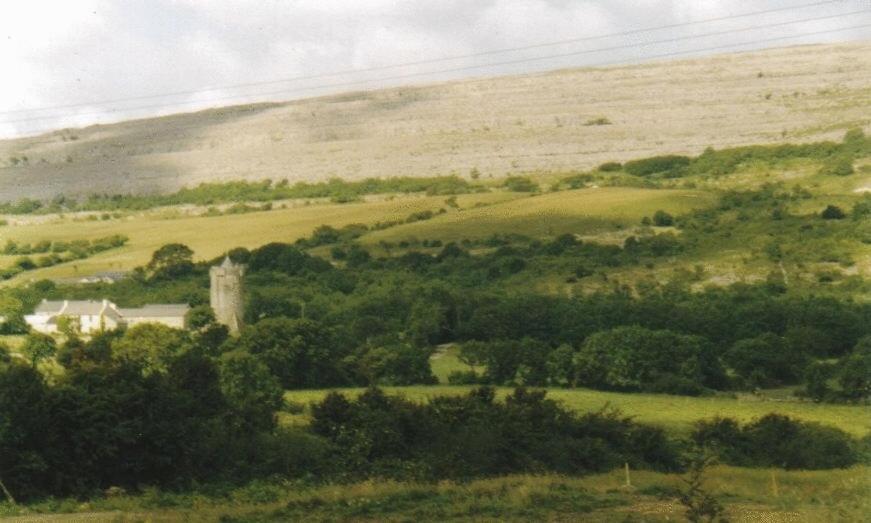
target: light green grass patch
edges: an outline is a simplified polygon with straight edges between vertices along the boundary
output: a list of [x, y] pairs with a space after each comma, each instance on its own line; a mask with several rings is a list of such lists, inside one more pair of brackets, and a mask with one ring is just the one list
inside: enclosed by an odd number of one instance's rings
[[[606, 406], [614, 407], [640, 422], [658, 425], [675, 434], [685, 434], [691, 429], [694, 422], [716, 416], [731, 417], [744, 423], [773, 412], [783, 414], [805, 421], [821, 423], [839, 428], [856, 437], [863, 437], [871, 432], [871, 407], [863, 406], [822, 404], [796, 401], [773, 401], [762, 398], [745, 397], [737, 398], [719, 396], [707, 397], [694, 397], [659, 394], [624, 393], [596, 391], [587, 389], [548, 389], [548, 397], [562, 402], [567, 408], [579, 412], [597, 411]], [[389, 387], [384, 389], [392, 394], [400, 394], [411, 400], [424, 402], [436, 396], [466, 394], [471, 386], [435, 386]], [[285, 399], [306, 404], [319, 401], [330, 391], [325, 390], [286, 391]], [[302, 424], [307, 414], [286, 418], [289, 423]], [[364, 389], [338, 389], [339, 392], [354, 396], [362, 393]], [[503, 397], [513, 391], [509, 388], [498, 388], [498, 394]]]
[[[163, 245], [174, 242], [184, 243], [193, 249], [197, 260], [213, 258], [235, 247], [253, 248], [271, 242], [292, 242], [301, 237], [308, 236], [317, 227], [324, 224], [339, 227], [354, 223], [373, 225], [378, 222], [406, 219], [412, 213], [429, 210], [436, 211], [445, 206], [446, 196], [430, 196], [412, 195], [346, 204], [326, 204], [302, 205], [269, 211], [210, 217], [189, 216], [178, 212], [167, 215], [167, 209], [145, 212], [128, 219], [104, 221], [47, 220], [43, 222], [3, 227], [0, 231], [0, 246], [8, 240], [31, 243], [43, 240], [58, 240], [93, 239], [121, 233], [129, 238], [128, 245], [84, 259], [22, 273], [8, 282], [15, 284], [38, 279], [73, 277], [106, 270], [128, 270], [147, 263], [153, 252]], [[505, 193], [482, 193], [456, 196], [461, 208], [501, 201], [512, 196]]]
[[591, 234], [637, 224], [645, 216], [649, 216], [661, 209], [676, 215], [711, 205], [717, 197], [711, 193], [689, 190], [665, 190], [619, 187], [603, 187], [556, 192], [522, 197], [517, 199], [480, 208], [467, 209], [461, 212], [442, 215], [426, 221], [409, 224], [368, 234], [362, 240], [364, 244], [376, 244], [381, 241], [398, 241], [410, 238], [452, 240], [486, 238], [494, 234], [521, 234], [533, 237], [548, 237], [566, 233]]

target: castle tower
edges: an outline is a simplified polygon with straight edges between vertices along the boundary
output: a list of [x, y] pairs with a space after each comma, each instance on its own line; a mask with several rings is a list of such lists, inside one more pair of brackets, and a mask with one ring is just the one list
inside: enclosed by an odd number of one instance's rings
[[243, 277], [246, 266], [235, 264], [227, 256], [220, 266], [210, 267], [210, 303], [218, 322], [227, 326], [232, 334], [237, 334], [243, 325], [244, 310], [243, 291]]

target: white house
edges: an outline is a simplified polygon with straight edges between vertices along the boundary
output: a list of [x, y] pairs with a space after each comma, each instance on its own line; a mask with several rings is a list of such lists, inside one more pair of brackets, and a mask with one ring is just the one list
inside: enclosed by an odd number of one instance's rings
[[36, 308], [33, 314], [24, 316], [25, 321], [36, 331], [48, 334], [58, 332], [61, 318], [67, 318], [81, 333], [86, 334], [115, 329], [121, 326], [130, 326], [143, 323], [156, 323], [175, 328], [184, 328], [184, 318], [190, 307], [186, 304], [147, 305], [141, 308], [120, 309], [113, 303], [107, 300], [97, 301], [90, 300], [82, 301], [67, 300], [59, 301], [51, 301], [43, 300]]

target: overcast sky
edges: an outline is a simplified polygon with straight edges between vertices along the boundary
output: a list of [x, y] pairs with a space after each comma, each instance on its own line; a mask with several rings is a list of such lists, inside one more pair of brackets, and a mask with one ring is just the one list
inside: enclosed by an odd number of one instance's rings
[[[701, 54], [817, 42], [871, 39], [871, 0], [845, 0], [823, 3], [810, 0], [166, 0], [7, 0], [0, 2], [0, 62], [4, 70], [0, 86], [0, 136], [7, 137], [54, 129], [262, 100], [282, 100], [371, 87], [650, 59], [657, 56], [699, 50]], [[356, 70], [685, 23], [780, 8], [788, 10], [648, 32], [440, 62], [286, 82], [273, 81], [340, 71]], [[486, 64], [574, 53], [570, 56], [490, 67]], [[690, 36], [694, 38], [668, 43], [655, 42]], [[471, 67], [478, 68], [436, 73], [432, 71]], [[139, 98], [181, 92], [171, 96]], [[735, 46], [705, 51], [709, 47]], [[259, 82], [272, 83], [234, 87]]]

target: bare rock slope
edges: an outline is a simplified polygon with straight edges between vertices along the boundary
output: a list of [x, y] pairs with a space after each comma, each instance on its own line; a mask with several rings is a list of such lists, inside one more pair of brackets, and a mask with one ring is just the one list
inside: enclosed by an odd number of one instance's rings
[[[354, 93], [282, 103], [240, 106], [70, 130], [0, 142], [0, 200], [82, 194], [170, 191], [202, 182], [248, 179], [320, 180], [332, 177], [355, 179], [374, 176], [466, 174], [474, 167], [485, 175], [589, 168], [605, 161], [629, 159], [663, 153], [697, 153], [705, 148], [748, 144], [838, 139], [848, 127], [871, 125], [871, 42], [848, 44], [804, 46], [623, 67], [564, 70], [525, 76], [501, 77]], [[10, 158], [27, 156], [27, 163], [14, 165]]]

